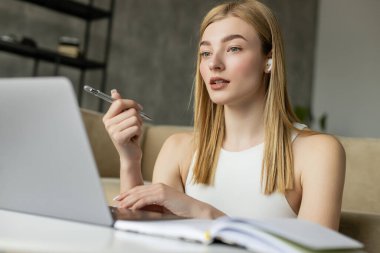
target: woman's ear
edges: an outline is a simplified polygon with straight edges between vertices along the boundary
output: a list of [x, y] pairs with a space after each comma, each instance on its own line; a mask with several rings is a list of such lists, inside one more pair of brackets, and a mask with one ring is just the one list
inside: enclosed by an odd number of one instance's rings
[[272, 58], [269, 58], [267, 61], [265, 68], [265, 73], [270, 73], [272, 68], [272, 64], [273, 62]]
[[273, 63], [272, 56], [272, 51], [271, 49], [267, 55], [266, 54], [267, 60], [265, 66], [264, 72], [268, 74], [271, 72]]

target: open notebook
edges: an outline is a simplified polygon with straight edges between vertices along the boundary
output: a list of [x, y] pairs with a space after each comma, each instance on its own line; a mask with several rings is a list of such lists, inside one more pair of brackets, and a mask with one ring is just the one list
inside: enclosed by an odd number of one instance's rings
[[225, 217], [214, 220], [192, 219], [183, 220], [161, 221], [116, 221], [115, 228], [122, 230], [171, 238], [176, 239], [180, 239], [208, 244], [219, 241], [232, 245], [243, 247], [254, 252], [281, 253], [316, 252], [362, 252], [363, 244], [334, 231], [313, 223], [299, 219], [273, 219], [259, 220]]

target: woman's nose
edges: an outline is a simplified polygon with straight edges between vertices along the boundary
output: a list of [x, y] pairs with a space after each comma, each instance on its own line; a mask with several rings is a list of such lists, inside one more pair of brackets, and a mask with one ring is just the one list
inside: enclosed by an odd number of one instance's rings
[[223, 61], [218, 55], [214, 55], [210, 60], [209, 64], [209, 68], [210, 70], [214, 70], [215, 72], [215, 70], [219, 71], [224, 70], [225, 66], [224, 67]]

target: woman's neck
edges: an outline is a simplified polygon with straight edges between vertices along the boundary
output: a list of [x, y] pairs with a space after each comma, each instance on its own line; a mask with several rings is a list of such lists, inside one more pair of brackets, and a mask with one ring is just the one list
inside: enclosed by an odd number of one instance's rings
[[239, 151], [244, 150], [262, 143], [264, 142], [264, 108], [265, 104], [264, 99], [260, 100], [247, 104], [236, 106], [224, 105], [225, 127], [225, 137], [223, 143], [223, 148], [230, 151]]

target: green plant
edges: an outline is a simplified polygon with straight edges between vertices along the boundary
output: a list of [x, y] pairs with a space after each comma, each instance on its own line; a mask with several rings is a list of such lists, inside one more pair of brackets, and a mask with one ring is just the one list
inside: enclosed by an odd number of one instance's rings
[[[303, 123], [310, 125], [314, 122], [315, 118], [311, 112], [311, 111], [310, 107], [300, 106], [295, 106], [294, 109], [294, 111], [299, 120]], [[328, 116], [327, 113], [324, 113], [317, 119], [319, 128], [323, 131], [325, 131], [327, 126], [327, 120]]]

